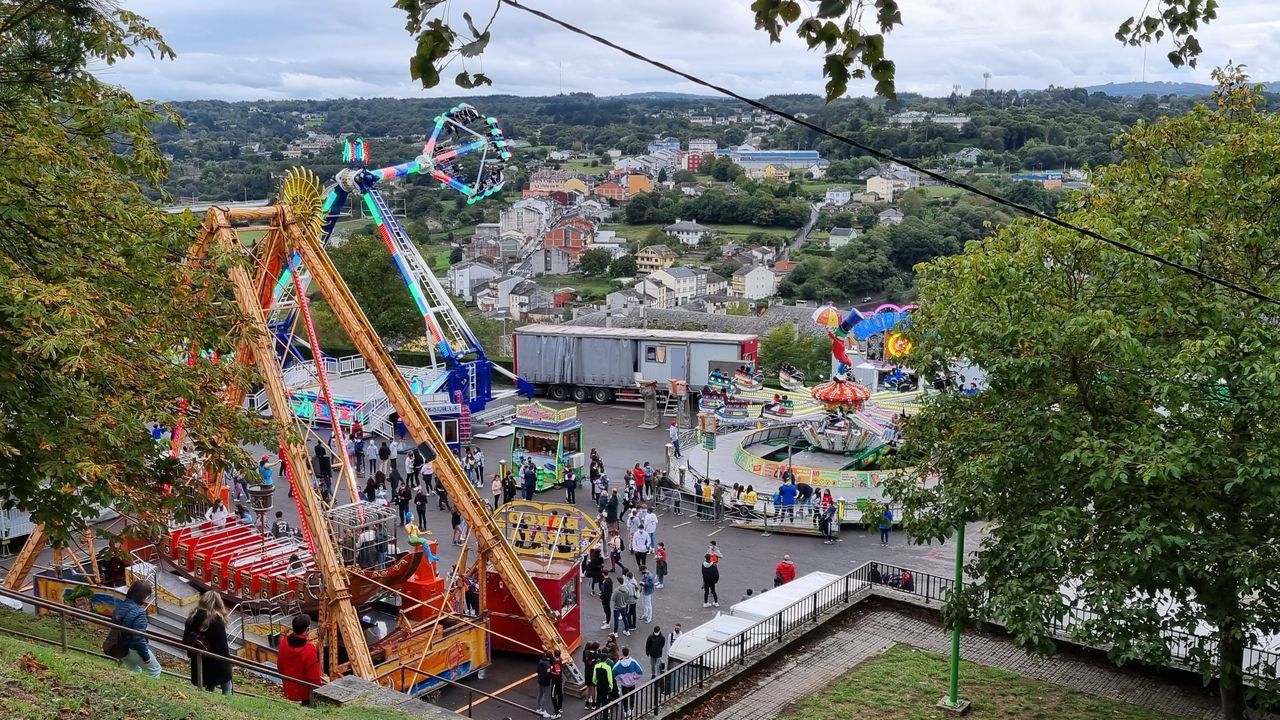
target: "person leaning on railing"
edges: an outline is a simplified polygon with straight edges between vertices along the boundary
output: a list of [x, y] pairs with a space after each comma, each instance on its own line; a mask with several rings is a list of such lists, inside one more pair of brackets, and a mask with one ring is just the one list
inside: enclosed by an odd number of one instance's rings
[[135, 672], [145, 672], [152, 677], [160, 677], [162, 670], [155, 653], [151, 651], [147, 638], [143, 635], [148, 629], [149, 623], [146, 609], [146, 605], [152, 594], [154, 588], [149, 581], [138, 579], [129, 586], [125, 600], [118, 604], [113, 613], [112, 622], [130, 628], [137, 633], [120, 631], [120, 644], [127, 648], [127, 652], [121, 659], [126, 668]]

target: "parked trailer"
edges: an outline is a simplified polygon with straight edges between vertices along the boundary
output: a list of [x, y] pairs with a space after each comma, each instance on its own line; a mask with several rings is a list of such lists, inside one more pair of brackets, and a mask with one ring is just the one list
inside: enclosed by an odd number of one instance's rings
[[655, 381], [664, 392], [671, 380], [684, 380], [691, 393], [701, 391], [711, 371], [717, 369], [731, 373], [742, 364], [756, 364], [760, 339], [756, 335], [687, 331], [589, 327], [537, 324], [516, 328], [514, 335], [515, 373], [542, 390], [553, 400], [593, 401], [602, 404], [620, 400], [640, 400], [639, 383]]

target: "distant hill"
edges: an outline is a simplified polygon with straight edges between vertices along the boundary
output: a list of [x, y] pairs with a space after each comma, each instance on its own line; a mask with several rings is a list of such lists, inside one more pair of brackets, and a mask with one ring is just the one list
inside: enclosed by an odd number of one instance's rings
[[706, 95], [687, 93], [656, 91], [652, 91], [611, 96], [618, 99], [655, 100], [694, 100], [725, 99], [717, 95]]
[[1188, 96], [1207, 96], [1213, 91], [1215, 86], [1206, 84], [1183, 82], [1125, 82], [1121, 83], [1109, 83], [1102, 85], [1087, 86], [1085, 89], [1091, 93], [1098, 92], [1117, 97], [1140, 96], [1148, 94], [1159, 96], [1169, 95]]

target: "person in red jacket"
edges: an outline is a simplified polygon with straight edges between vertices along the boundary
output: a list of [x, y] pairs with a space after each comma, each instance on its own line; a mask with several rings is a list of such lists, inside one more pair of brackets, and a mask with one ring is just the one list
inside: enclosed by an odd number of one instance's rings
[[283, 677], [283, 694], [287, 699], [305, 704], [310, 704], [312, 687], [302, 683], [310, 683], [318, 686], [325, 682], [322, 675], [319, 653], [316, 647], [308, 641], [307, 633], [312, 619], [306, 614], [298, 614], [292, 620], [292, 634], [288, 635], [278, 648], [277, 667]]
[[795, 579], [796, 573], [796, 568], [789, 555], [784, 555], [784, 558], [779, 562], [775, 568], [775, 587], [782, 585]]

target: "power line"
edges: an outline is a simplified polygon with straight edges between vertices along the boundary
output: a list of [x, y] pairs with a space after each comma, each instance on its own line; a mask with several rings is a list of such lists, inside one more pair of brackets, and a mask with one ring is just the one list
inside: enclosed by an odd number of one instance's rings
[[544, 12], [522, 4], [517, 0], [499, 0], [505, 4], [540, 18], [645, 63], [763, 111], [782, 118], [824, 136], [851, 146], [882, 160], [897, 163], [927, 177], [979, 196], [1028, 216], [1047, 222], [1208, 282], [1243, 294], [1263, 302], [1280, 305], [1280, 300], [1263, 293], [1114, 239], [1088, 229], [1046, 214], [1029, 206], [1005, 198], [964, 182], [952, 179], [914, 163], [861, 143], [847, 136], [839, 134], [782, 110], [770, 106], [641, 54]]

